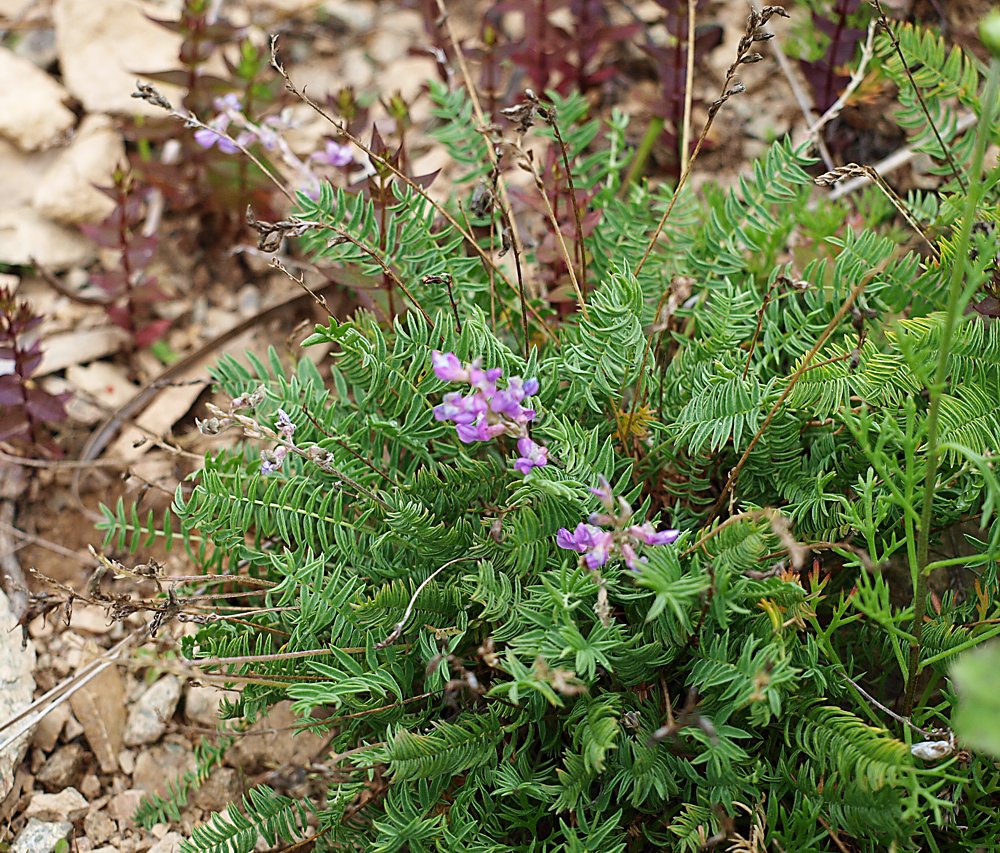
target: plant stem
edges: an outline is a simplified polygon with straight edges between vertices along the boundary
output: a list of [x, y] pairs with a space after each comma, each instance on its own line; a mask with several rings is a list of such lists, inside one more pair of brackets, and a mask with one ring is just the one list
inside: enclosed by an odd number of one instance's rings
[[947, 381], [950, 350], [955, 328], [970, 297], [964, 286], [964, 275], [967, 269], [972, 230], [983, 189], [982, 172], [986, 146], [991, 134], [996, 101], [1000, 90], [1000, 61], [993, 57], [990, 63], [986, 85], [981, 101], [981, 112], [969, 178], [969, 185], [952, 267], [939, 355], [932, 383], [928, 383], [929, 403], [927, 421], [926, 456], [927, 460], [920, 525], [917, 536], [916, 570], [914, 582], [912, 635], [905, 693], [902, 709], [903, 716], [909, 716], [913, 706], [919, 669], [923, 625], [926, 609], [928, 565], [934, 491], [939, 467], [938, 448], [940, 408]]
[[620, 192], [624, 195], [632, 184], [637, 182], [641, 177], [653, 147], [664, 127], [664, 119], [659, 116], [652, 116], [646, 131], [636, 150], [634, 157], [622, 182]]

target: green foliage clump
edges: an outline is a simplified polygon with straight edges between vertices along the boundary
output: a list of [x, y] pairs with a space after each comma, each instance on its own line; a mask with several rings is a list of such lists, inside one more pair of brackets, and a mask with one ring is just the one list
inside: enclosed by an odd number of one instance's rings
[[[603, 128], [586, 118], [581, 98], [551, 98], [579, 190], [589, 195], [586, 300], [567, 312], [537, 286], [520, 289], [510, 266], [493, 266], [506, 211], [470, 205], [464, 183], [443, 209], [410, 186], [396, 187], [396, 203], [376, 217], [371, 201], [331, 192], [300, 199], [302, 219], [349, 231], [354, 241], [336, 241], [320, 227], [305, 239], [322, 263], [351, 263], [381, 279], [387, 265], [421, 308], [388, 320], [366, 311], [318, 327], [306, 342], [331, 349], [322, 364], [224, 360], [215, 371], [219, 389], [242, 404], [218, 411], [214, 427], [243, 426], [247, 441], [206, 459], [191, 488], [180, 488], [163, 534], [182, 543], [209, 570], [253, 579], [244, 617], [209, 621], [182, 648], [188, 659], [223, 658], [212, 666], [242, 692], [225, 715], [250, 721], [287, 698], [309, 728], [329, 734], [320, 801], [299, 801], [262, 786], [191, 834], [185, 851], [250, 851], [261, 834], [270, 845], [305, 838], [322, 850], [496, 851], [785, 850], [978, 850], [994, 846], [1000, 773], [991, 756], [945, 748], [931, 761], [927, 743], [944, 741], [954, 701], [947, 674], [957, 655], [998, 633], [996, 482], [990, 457], [1000, 438], [1000, 330], [961, 306], [988, 288], [996, 250], [970, 224], [996, 218], [998, 171], [981, 176], [983, 144], [997, 139], [991, 122], [943, 134], [963, 177], [912, 210], [932, 248], [815, 194], [807, 149], [780, 140], [729, 192], [683, 193], [647, 258], [648, 239], [671, 199], [668, 190], [623, 185], [623, 116]], [[548, 451], [548, 463], [519, 474], [511, 436], [464, 444], [434, 410], [452, 386], [432, 370], [434, 351], [538, 381], [530, 436]], [[556, 540], [602, 510], [603, 493], [630, 524], [682, 530], [675, 544], [648, 545], [638, 560], [583, 561]], [[462, 94], [435, 87], [440, 140], [475, 183], [493, 181]], [[928, 87], [935, 68], [966, 107], [982, 110], [977, 63], [945, 52], [933, 37], [901, 34], [902, 48], [923, 63], [917, 83]], [[135, 548], [159, 526], [121, 508], [107, 511], [108, 536]], [[931, 145], [905, 95], [901, 120], [923, 148]], [[540, 260], [530, 253], [519, 260], [530, 283]]]

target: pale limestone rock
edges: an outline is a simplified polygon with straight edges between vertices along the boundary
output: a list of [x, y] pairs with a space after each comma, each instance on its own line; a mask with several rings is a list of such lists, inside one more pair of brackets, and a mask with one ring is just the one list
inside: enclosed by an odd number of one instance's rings
[[15, 54], [29, 60], [37, 67], [44, 70], [53, 65], [57, 60], [54, 31], [51, 27], [39, 26], [23, 33], [19, 39], [12, 47]]
[[179, 701], [181, 690], [181, 681], [174, 676], [168, 675], [158, 680], [141, 696], [130, 711], [125, 727], [124, 742], [126, 746], [136, 746], [155, 742], [163, 735], [168, 721], [173, 714]]
[[168, 790], [168, 786], [176, 782], [178, 778], [187, 771], [196, 769], [195, 759], [189, 745], [183, 745], [176, 743], [164, 743], [142, 750], [136, 758], [132, 781], [134, 788], [143, 790], [147, 795], [164, 795]]
[[36, 773], [36, 779], [48, 792], [57, 792], [75, 784], [81, 775], [85, 758], [85, 754], [83, 746], [77, 743], [71, 743], [60, 748], [49, 757]]
[[[285, 701], [276, 704], [248, 730], [247, 736], [238, 739], [227, 754], [227, 762], [233, 766], [247, 770], [285, 765], [300, 766], [308, 763], [324, 748], [325, 737], [312, 730], [298, 731], [294, 726], [299, 720], [291, 709], [291, 702]], [[256, 732], [268, 732], [264, 737]]]
[[94, 772], [86, 775], [80, 785], [81, 792], [87, 797], [92, 799], [98, 796], [101, 791], [100, 781]]
[[17, 56], [7, 48], [0, 48], [0, 135], [9, 139], [24, 151], [42, 150], [59, 143], [68, 133], [75, 123], [75, 116], [63, 103], [69, 97], [67, 91], [47, 74], [28, 60]]
[[362, 47], [350, 47], [344, 52], [340, 65], [340, 76], [341, 84], [331, 88], [331, 92], [339, 91], [340, 85], [353, 87], [359, 93], [373, 84], [375, 70]]
[[112, 773], [118, 770], [117, 755], [121, 748], [125, 703], [124, 691], [119, 671], [115, 666], [109, 666], [73, 694], [70, 700], [73, 711], [103, 772]]
[[220, 811], [239, 798], [243, 792], [243, 786], [240, 773], [235, 769], [228, 767], [216, 767], [208, 778], [197, 790], [193, 796], [192, 802], [194, 806], [208, 812]]
[[51, 853], [59, 841], [67, 837], [72, 829], [72, 825], [69, 821], [49, 822], [41, 821], [33, 817], [19, 834], [10, 849], [10, 853]]
[[368, 45], [368, 54], [374, 62], [381, 66], [387, 66], [405, 56], [410, 46], [409, 42], [396, 33], [388, 30], [379, 30], [374, 35]]
[[30, 6], [34, 5], [34, 0], [0, 0], [0, 17], [8, 21], [18, 20], [24, 13], [28, 11]]
[[225, 698], [233, 701], [239, 698], [239, 694], [234, 691], [226, 691], [212, 687], [192, 684], [187, 687], [185, 692], [184, 713], [187, 721], [208, 727], [215, 728], [219, 722], [218, 714], [220, 702]]
[[262, 12], [284, 16], [299, 15], [313, 12], [316, 5], [315, 0], [247, 0], [247, 4], [251, 11], [259, 15]]
[[104, 811], [93, 811], [84, 818], [83, 827], [85, 834], [93, 845], [100, 845], [109, 840], [118, 830], [116, 822]]
[[132, 817], [144, 796], [144, 792], [137, 789], [128, 789], [112, 797], [107, 806], [108, 813], [122, 826], [131, 826]]
[[34, 195], [33, 206], [45, 216], [57, 222], [69, 225], [100, 222], [115, 208], [114, 202], [96, 187], [112, 185], [115, 168], [126, 161], [123, 140], [108, 117], [101, 115], [90, 115], [85, 117], [72, 142], [60, 155], [38, 184]]
[[185, 838], [176, 832], [169, 832], [160, 840], [155, 845], [149, 849], [148, 853], [179, 853], [181, 844]]
[[366, 33], [373, 29], [377, 12], [376, 4], [365, 0], [326, 0], [322, 6], [322, 12], [348, 32]]
[[50, 711], [39, 723], [36, 729], [31, 743], [43, 752], [48, 753], [54, 749], [58, 741], [59, 736], [70, 716], [71, 712], [68, 705], [60, 704]]
[[5, 206], [11, 207], [31, 204], [38, 183], [58, 157], [58, 151], [24, 152], [5, 139], [0, 139], [0, 196]]
[[66, 721], [65, 726], [61, 734], [61, 739], [63, 743], [69, 743], [75, 740], [81, 735], [85, 734], [85, 729], [71, 711]]
[[72, 822], [85, 815], [90, 805], [80, 792], [74, 788], [70, 787], [54, 794], [38, 793], [33, 796], [25, 812], [25, 816], [29, 818], [36, 818], [42, 821], [53, 821], [68, 820]]
[[[82, 102], [87, 111], [97, 113], [162, 115], [162, 110], [130, 96], [143, 71], [157, 72], [177, 67], [181, 37], [147, 19], [147, 13], [155, 17], [166, 17], [168, 13], [161, 7], [129, 0], [54, 0], [52, 11], [63, 78], [69, 91]], [[175, 105], [179, 105], [181, 94], [179, 87], [156, 83], [158, 90]]]
[[[0, 720], [7, 719], [31, 702], [34, 689], [33, 669], [36, 660], [33, 645], [29, 642], [25, 649], [21, 647], [21, 631], [17, 625], [17, 619], [10, 609], [7, 596], [0, 589]], [[11, 791], [16, 771], [24, 756], [33, 732], [28, 729], [10, 745], [0, 752], [0, 802]]]
[[119, 768], [127, 775], [132, 775], [135, 769], [136, 763], [135, 751], [130, 749], [124, 749], [118, 755]]
[[435, 79], [436, 64], [431, 58], [424, 56], [408, 56], [399, 59], [383, 70], [376, 79], [376, 88], [381, 92], [387, 95], [399, 92], [405, 101], [412, 102], [424, 87], [428, 80]]
[[78, 232], [52, 222], [30, 207], [0, 205], [0, 263], [21, 266], [30, 265], [34, 259], [51, 271], [61, 271], [71, 267], [88, 264], [96, 255], [95, 247]]

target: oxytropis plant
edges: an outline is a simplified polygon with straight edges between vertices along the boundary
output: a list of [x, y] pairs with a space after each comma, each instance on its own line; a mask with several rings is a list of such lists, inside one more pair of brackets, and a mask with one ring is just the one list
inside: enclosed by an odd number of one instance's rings
[[[588, 122], [582, 98], [526, 99], [566, 124], [560, 160], [602, 216], [578, 234], [542, 205], [569, 280], [548, 291], [536, 242], [519, 238], [499, 157], [508, 143], [468, 132], [473, 108], [461, 88], [433, 87], [440, 140], [455, 161], [460, 190], [442, 202], [387, 157], [378, 158], [393, 199], [358, 196], [324, 183], [268, 234], [299, 235], [323, 269], [349, 263], [372, 281], [371, 309], [327, 321], [306, 340], [330, 356], [286, 365], [279, 356], [221, 361], [214, 375], [226, 399], [201, 429], [235, 434], [178, 492], [168, 518], [143, 522], [122, 507], [107, 510], [108, 541], [122, 547], [156, 537], [182, 544], [231, 601], [216, 619], [174, 594], [170, 613], [202, 624], [182, 642], [182, 659], [240, 692], [222, 711], [227, 730], [244, 726], [287, 699], [307, 728], [325, 733], [328, 750], [313, 759], [316, 795], [301, 797], [262, 784], [191, 832], [184, 851], [248, 851], [258, 843], [310, 843], [320, 850], [524, 852], [757, 850], [840, 851], [994, 849], [1000, 773], [986, 738], [959, 714], [982, 658], [951, 671], [964, 652], [1000, 634], [1000, 487], [992, 460], [1000, 441], [1000, 328], [966, 306], [992, 293], [1000, 190], [987, 148], [999, 140], [1000, 67], [948, 50], [936, 36], [900, 26], [877, 42], [878, 71], [898, 85], [901, 123], [943, 176], [936, 189], [903, 197], [882, 180], [857, 201], [834, 201], [812, 182], [810, 147], [779, 140], [728, 192], [627, 186], [627, 121]], [[745, 91], [737, 77], [767, 61], [753, 50], [779, 7], [753, 12], [710, 118]], [[935, 134], [927, 117], [948, 117], [955, 100], [979, 119], [969, 130], [948, 119]], [[176, 801], [150, 800], [140, 814], [148, 825], [176, 814]], [[866, 170], [858, 163], [823, 176], [824, 184]], [[202, 779], [217, 751], [190, 778]]]

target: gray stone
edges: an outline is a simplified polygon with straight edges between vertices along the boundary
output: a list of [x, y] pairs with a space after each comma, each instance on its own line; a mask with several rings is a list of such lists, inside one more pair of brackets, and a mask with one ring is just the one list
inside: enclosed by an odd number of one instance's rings
[[326, 0], [322, 6], [322, 10], [335, 24], [349, 32], [367, 33], [373, 29], [376, 13], [376, 5], [365, 0]]
[[40, 793], [33, 796], [25, 812], [25, 816], [29, 818], [36, 818], [42, 821], [59, 821], [68, 820], [72, 822], [85, 815], [90, 805], [80, 792], [74, 788], [70, 787], [54, 794]]
[[222, 811], [231, 803], [239, 798], [244, 793], [240, 773], [235, 769], [228, 767], [217, 767], [212, 772], [208, 779], [198, 788], [193, 797], [192, 802], [196, 807], [208, 812]]
[[0, 194], [5, 206], [23, 206], [31, 204], [39, 181], [59, 155], [59, 149], [37, 152], [25, 152], [6, 139], [0, 138]]
[[[21, 632], [17, 626], [17, 617], [11, 612], [8, 597], [0, 590], [0, 720], [7, 719], [31, 702], [34, 689], [33, 669], [35, 662], [34, 647], [29, 643], [25, 649], [21, 648]], [[10, 793], [13, 785], [15, 773], [24, 756], [33, 733], [29, 728], [9, 746], [0, 751], [0, 802]], [[3, 737], [13, 731], [9, 730]]]
[[66, 838], [72, 830], [72, 824], [66, 821], [54, 822], [47, 822], [32, 818], [25, 827], [18, 835], [9, 853], [50, 853], [59, 841]]
[[174, 676], [168, 675], [161, 678], [140, 697], [129, 714], [124, 733], [124, 743], [128, 746], [136, 746], [155, 742], [163, 735], [168, 721], [173, 715], [181, 695], [181, 681]]
[[65, 138], [75, 122], [75, 115], [63, 104], [69, 95], [62, 86], [28, 60], [17, 56], [5, 48], [0, 48], [0, 133], [24, 151], [33, 151], [52, 147]]
[[189, 745], [167, 742], [141, 751], [136, 759], [132, 782], [134, 788], [143, 790], [148, 795], [162, 795], [167, 793], [168, 785], [176, 781], [178, 777], [187, 771], [195, 769], [195, 760]]
[[60, 155], [37, 184], [33, 201], [34, 207], [46, 217], [62, 224], [98, 223], [115, 208], [115, 203], [96, 187], [112, 185], [114, 170], [126, 159], [123, 140], [109, 118], [98, 114], [85, 117], [72, 142]]
[[95, 773], [89, 773], [84, 778], [79, 787], [82, 793], [88, 798], [93, 799], [97, 797], [101, 791], [101, 786], [100, 781]]
[[116, 823], [105, 811], [96, 811], [89, 814], [84, 818], [83, 827], [86, 836], [94, 846], [101, 845], [112, 837], [119, 830]]
[[184, 839], [181, 835], [175, 832], [169, 832], [150, 849], [147, 853], [178, 853], [180, 846]]
[[144, 796], [144, 791], [135, 789], [128, 789], [112, 797], [107, 806], [108, 813], [123, 826], [130, 826], [132, 817]]
[[96, 249], [78, 231], [61, 226], [46, 219], [30, 206], [0, 207], [0, 262], [17, 266], [28, 265], [36, 260], [51, 270], [58, 271], [88, 263], [96, 256]]
[[225, 698], [231, 701], [239, 698], [239, 694], [234, 691], [227, 691], [212, 687], [193, 684], [188, 686], [185, 692], [184, 715], [189, 722], [196, 723], [207, 727], [216, 728], [219, 722], [219, 704]]
[[[169, 17], [165, 10], [153, 4], [115, 0], [55, 0], [52, 7], [60, 65], [65, 85], [90, 113], [140, 114], [163, 116], [163, 111], [131, 96], [137, 78], [145, 71], [158, 71], [176, 66], [181, 37], [156, 24], [145, 16]], [[176, 105], [180, 104], [181, 90], [175, 86], [157, 83], [157, 87], [165, 97]]]
[[60, 748], [49, 757], [36, 774], [37, 781], [50, 793], [59, 791], [74, 785], [78, 782], [82, 772], [85, 756], [85, 752], [81, 744], [72, 743]]

